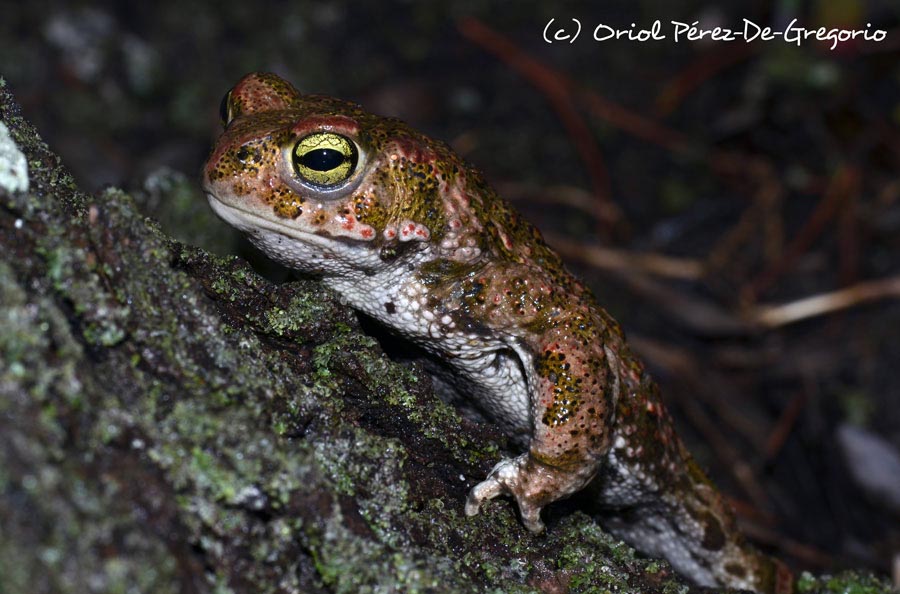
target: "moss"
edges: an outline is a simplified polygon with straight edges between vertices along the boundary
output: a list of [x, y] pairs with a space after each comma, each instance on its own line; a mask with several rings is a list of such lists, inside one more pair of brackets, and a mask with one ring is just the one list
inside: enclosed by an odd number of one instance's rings
[[833, 594], [880, 594], [892, 591], [886, 582], [868, 574], [852, 571], [845, 571], [833, 576], [825, 575], [816, 577], [807, 572], [803, 573], [797, 581], [798, 593]]

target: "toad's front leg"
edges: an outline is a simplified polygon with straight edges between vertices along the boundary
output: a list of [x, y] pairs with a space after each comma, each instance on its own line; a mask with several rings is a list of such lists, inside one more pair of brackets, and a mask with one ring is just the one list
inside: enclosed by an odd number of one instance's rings
[[476, 515], [484, 501], [506, 494], [513, 496], [518, 505], [523, 523], [528, 530], [537, 533], [543, 531], [544, 525], [540, 517], [541, 510], [546, 505], [581, 490], [596, 473], [596, 465], [592, 462], [575, 467], [561, 467], [541, 462], [529, 452], [514, 458], [506, 458], [499, 462], [489, 474], [487, 478], [471, 490], [466, 501], [465, 511], [468, 516]]
[[516, 458], [504, 459], [495, 466], [486, 479], [472, 489], [467, 499], [465, 510], [468, 516], [477, 514], [483, 502], [503, 494], [511, 495], [517, 502], [525, 526], [534, 533], [544, 529], [540, 516], [541, 509], [548, 504], [571, 495], [585, 487], [595, 475], [610, 445], [610, 430], [619, 390], [618, 359], [610, 349], [603, 347], [601, 337], [585, 312], [579, 312], [567, 318], [560, 319], [534, 343], [533, 369], [527, 371], [531, 400], [532, 434], [528, 451]]

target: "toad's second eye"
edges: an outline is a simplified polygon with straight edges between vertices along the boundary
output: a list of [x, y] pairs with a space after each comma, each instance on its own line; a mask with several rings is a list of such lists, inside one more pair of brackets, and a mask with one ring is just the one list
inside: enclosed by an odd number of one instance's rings
[[220, 119], [223, 126], [227, 126], [233, 118], [233, 112], [231, 102], [232, 91], [228, 91], [224, 96], [220, 104]]
[[328, 132], [319, 132], [301, 138], [294, 147], [292, 154], [293, 163], [296, 174], [304, 181], [315, 186], [326, 187], [339, 185], [351, 177], [356, 168], [358, 160], [358, 151], [354, 142], [344, 136]]

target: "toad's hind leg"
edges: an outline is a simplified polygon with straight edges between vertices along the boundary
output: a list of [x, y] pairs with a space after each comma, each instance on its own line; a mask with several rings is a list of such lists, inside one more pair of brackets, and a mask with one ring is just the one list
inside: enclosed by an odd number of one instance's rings
[[630, 396], [619, 403], [617, 429], [600, 474], [589, 490], [601, 509], [601, 523], [606, 529], [647, 555], [666, 558], [676, 570], [704, 586], [725, 586], [764, 593], [788, 594], [793, 588], [792, 574], [783, 564], [763, 554], [747, 543], [737, 527], [732, 511], [722, 495], [699, 467], [674, 432], [671, 419], [658, 398], [656, 386], [645, 375], [636, 389], [629, 389]]

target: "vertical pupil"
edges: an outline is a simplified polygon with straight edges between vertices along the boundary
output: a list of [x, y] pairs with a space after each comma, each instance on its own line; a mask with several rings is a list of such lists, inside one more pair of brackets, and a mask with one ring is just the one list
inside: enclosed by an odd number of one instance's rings
[[316, 171], [329, 171], [341, 165], [345, 161], [345, 156], [340, 152], [333, 149], [323, 148], [321, 149], [315, 149], [307, 152], [302, 155], [299, 160], [305, 166]]

